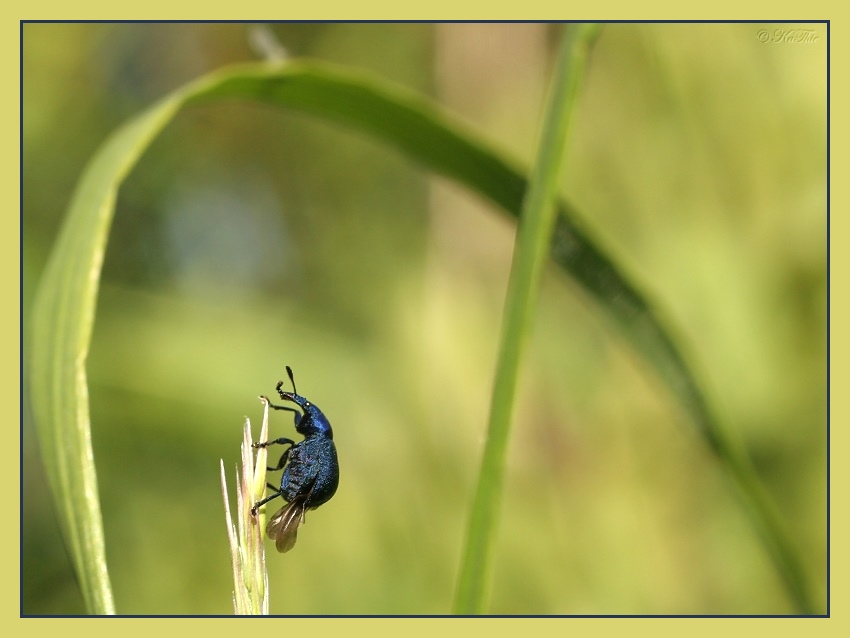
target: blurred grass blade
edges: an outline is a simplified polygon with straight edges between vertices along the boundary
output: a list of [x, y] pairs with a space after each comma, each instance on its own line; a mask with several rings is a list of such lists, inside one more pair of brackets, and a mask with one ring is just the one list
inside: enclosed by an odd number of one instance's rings
[[538, 149], [537, 159], [533, 167], [516, 234], [513, 258], [506, 295], [495, 380], [491, 400], [488, 430], [462, 558], [453, 613], [467, 615], [485, 613], [492, 576], [493, 551], [501, 502], [510, 426], [514, 407], [519, 369], [537, 302], [542, 274], [548, 255], [557, 211], [556, 204], [567, 138], [578, 98], [578, 91], [590, 49], [598, 31], [598, 24], [568, 25], [554, 73]]
[[[427, 168], [458, 181], [518, 217], [526, 185], [522, 171], [506, 162], [457, 122], [438, 112], [430, 101], [361, 73], [354, 73], [318, 63], [292, 62], [283, 64], [259, 63], [228, 68], [211, 74], [175, 92], [123, 126], [108, 139], [88, 165], [73, 196], [63, 228], [49, 260], [34, 303], [29, 361], [29, 389], [43, 456], [60, 521], [89, 612], [103, 614], [115, 612], [105, 562], [102, 525], [91, 442], [85, 367], [93, 323], [99, 278], [118, 187], [152, 140], [184, 105], [226, 99], [255, 99], [277, 106], [297, 109], [361, 131], [401, 150]], [[581, 229], [574, 214], [561, 203], [550, 255], [558, 266], [578, 280], [646, 361], [653, 365], [735, 479], [772, 552], [772, 556], [802, 611], [808, 609], [800, 560], [745, 458], [719, 427], [696, 380], [664, 326], [621, 269]]]
[[30, 395], [49, 483], [53, 492], [61, 528], [78, 577], [87, 610], [93, 614], [114, 614], [115, 610], [106, 564], [104, 541], [90, 431], [86, 366], [101, 267], [118, 186], [154, 135], [170, 118], [177, 107], [177, 100], [173, 98], [119, 130], [101, 149], [88, 166], [73, 196], [65, 223], [47, 266], [34, 302], [30, 368]]

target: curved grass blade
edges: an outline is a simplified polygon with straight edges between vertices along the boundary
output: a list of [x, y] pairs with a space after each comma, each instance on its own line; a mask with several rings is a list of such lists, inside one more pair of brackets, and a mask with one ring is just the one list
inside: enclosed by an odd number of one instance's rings
[[86, 607], [91, 614], [115, 614], [115, 609], [106, 564], [102, 524], [90, 432], [88, 397], [85, 363], [88, 353], [101, 268], [118, 186], [158, 130], [171, 118], [179, 103], [174, 98], [127, 124], [103, 146], [88, 166], [73, 196], [65, 223], [47, 266], [34, 301], [30, 367], [30, 395], [45, 467], [57, 507], [60, 526], [79, 580]]
[[[63, 228], [49, 260], [34, 303], [29, 364], [30, 396], [49, 479], [58, 507], [60, 520], [90, 613], [106, 614], [115, 612], [105, 561], [102, 526], [91, 443], [85, 363], [88, 353], [101, 268], [118, 187], [151, 142], [181, 108], [189, 104], [226, 99], [254, 99], [278, 106], [297, 109], [364, 132], [401, 150], [427, 168], [464, 184], [517, 218], [526, 188], [524, 174], [423, 98], [367, 75], [316, 63], [292, 62], [283, 65], [264, 63], [237, 66], [215, 72], [175, 92], [117, 130], [100, 149], [86, 169], [73, 196]], [[644, 359], [651, 363], [729, 470], [767, 540], [774, 559], [801, 611], [810, 610], [799, 558], [745, 456], [731, 442], [711, 412], [701, 387], [661, 320], [619, 267], [581, 228], [574, 213], [561, 202], [550, 255], [559, 267], [574, 277], [600, 305]]]

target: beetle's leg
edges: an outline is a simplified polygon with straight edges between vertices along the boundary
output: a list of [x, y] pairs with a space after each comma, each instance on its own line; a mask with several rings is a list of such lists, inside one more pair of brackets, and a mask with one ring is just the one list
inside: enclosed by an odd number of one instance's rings
[[275, 444], [279, 444], [283, 445], [287, 444], [294, 445], [294, 440], [284, 437], [282, 437], [277, 439], [264, 442], [256, 442], [252, 444], [252, 448], [264, 448]]
[[[284, 444], [294, 445], [294, 441], [284, 437], [271, 441], [263, 442], [259, 442], [252, 444], [252, 448], [265, 448], [271, 445], [278, 444]], [[283, 468], [287, 461], [290, 452], [292, 448], [290, 447], [283, 452], [276, 467], [267, 466], [267, 471], [277, 471]]]
[[288, 448], [288, 449], [284, 451], [280, 458], [277, 467], [267, 467], [267, 471], [277, 471], [283, 468], [287, 461], [289, 455], [292, 448]]
[[284, 410], [292, 412], [296, 414], [296, 419], [301, 413], [296, 409], [291, 407], [272, 404], [267, 396], [261, 395], [260, 399], [262, 399], [267, 403], [270, 408], [277, 410]]
[[269, 407], [276, 410], [284, 410], [292, 412], [296, 414], [296, 415], [300, 415], [300, 411], [294, 408], [293, 408], [286, 406], [281, 406], [270, 403], [269, 402]]
[[299, 410], [285, 406], [280, 406], [269, 403], [269, 407], [270, 407], [276, 410], [284, 410], [292, 412], [294, 416], [294, 423], [297, 429], [303, 415]]
[[[271, 403], [267, 397], [261, 395], [261, 398], [267, 403], [270, 408], [277, 410], [283, 410], [292, 412], [294, 415], [294, 421], [296, 428], [297, 428], [303, 415], [300, 411], [294, 408], [286, 406], [282, 406], [276, 405]], [[283, 382], [281, 381], [277, 385], [278, 392], [281, 392], [280, 387]]]
[[[251, 511], [252, 516], [256, 516], [258, 508], [277, 497], [282, 496], [282, 491], [277, 491], [269, 496], [259, 501], [252, 506]], [[277, 489], [270, 484], [267, 485], [273, 489]]]

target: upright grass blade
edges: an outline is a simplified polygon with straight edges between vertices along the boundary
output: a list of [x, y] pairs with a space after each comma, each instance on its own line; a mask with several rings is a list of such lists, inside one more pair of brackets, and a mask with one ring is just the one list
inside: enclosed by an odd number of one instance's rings
[[542, 272], [547, 258], [557, 211], [557, 193], [566, 142], [588, 54], [599, 25], [571, 25], [567, 30], [556, 66], [536, 159], [517, 229], [512, 265], [508, 283], [487, 436], [462, 559], [454, 605], [455, 614], [482, 614], [487, 604], [492, 571], [493, 553], [501, 501], [508, 439], [515, 399], [518, 371], [538, 297]]
[[[103, 534], [91, 440], [85, 367], [93, 324], [100, 273], [118, 188], [143, 152], [180, 109], [187, 105], [224, 99], [255, 99], [274, 106], [297, 109], [357, 130], [396, 147], [427, 168], [457, 181], [518, 218], [527, 184], [521, 170], [507, 162], [467, 130], [419, 96], [366, 75], [319, 63], [295, 62], [282, 65], [262, 63], [238, 66], [213, 73], [171, 94], [116, 131], [96, 153], [79, 182], [35, 298], [28, 355], [29, 392], [45, 464], [63, 532], [81, 584], [88, 611], [101, 615], [115, 612], [106, 566]], [[662, 321], [617, 263], [582, 230], [577, 217], [566, 204], [560, 202], [550, 256], [558, 266], [575, 278], [659, 375], [690, 416], [736, 482], [801, 612], [810, 610], [800, 558], [751, 468], [712, 415], [704, 392]]]
[[[235, 615], [269, 615], [269, 591], [263, 539], [264, 517], [251, 515], [252, 505], [261, 499], [266, 489], [267, 448], [260, 448], [254, 451], [250, 420], [246, 419], [243, 431], [243, 441], [241, 447], [241, 471], [237, 473], [236, 506], [236, 525], [233, 524], [223, 459], [220, 463], [222, 491], [225, 508], [226, 527], [231, 553], [231, 563], [234, 576], [233, 602]], [[262, 396], [263, 416], [259, 441], [268, 441], [269, 403]]]

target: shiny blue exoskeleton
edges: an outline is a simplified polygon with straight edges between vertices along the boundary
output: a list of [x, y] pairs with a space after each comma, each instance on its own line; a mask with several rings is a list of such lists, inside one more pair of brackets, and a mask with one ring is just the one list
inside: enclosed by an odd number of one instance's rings
[[336, 492], [339, 481], [339, 468], [332, 428], [327, 418], [319, 408], [297, 393], [291, 368], [286, 366], [287, 372], [293, 387], [293, 392], [282, 391], [283, 381], [278, 382], [276, 389], [281, 399], [292, 402], [299, 406], [302, 412], [290, 407], [273, 405], [264, 397], [271, 409], [293, 411], [296, 431], [304, 436], [304, 440], [297, 443], [286, 437], [253, 444], [253, 448], [264, 448], [273, 444], [291, 445], [282, 453], [277, 467], [268, 467], [269, 472], [284, 469], [279, 489], [268, 483], [274, 493], [253, 505], [251, 514], [256, 515], [258, 508], [271, 500], [280, 496], [288, 503], [270, 518], [266, 529], [268, 536], [274, 540], [278, 551], [287, 552], [293, 547], [297, 538], [297, 532], [307, 510], [316, 508], [328, 501]]

